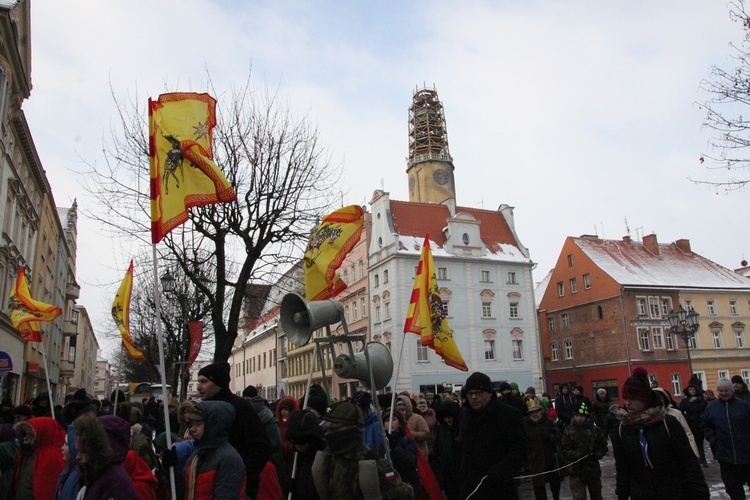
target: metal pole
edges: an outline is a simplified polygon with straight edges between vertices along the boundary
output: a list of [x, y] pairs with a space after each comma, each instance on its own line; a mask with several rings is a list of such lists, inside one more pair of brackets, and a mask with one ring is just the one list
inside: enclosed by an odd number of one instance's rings
[[187, 298], [185, 294], [180, 293], [178, 296], [180, 301], [182, 316], [182, 331], [185, 338], [185, 346], [184, 359], [185, 363], [181, 372], [180, 377], [182, 383], [180, 391], [180, 402], [185, 401], [187, 397], [188, 369], [187, 363], [190, 349], [190, 334], [187, 327]]

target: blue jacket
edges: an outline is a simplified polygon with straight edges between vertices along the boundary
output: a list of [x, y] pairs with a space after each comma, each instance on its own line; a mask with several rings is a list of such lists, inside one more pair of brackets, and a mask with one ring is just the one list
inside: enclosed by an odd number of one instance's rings
[[383, 436], [378, 417], [378, 412], [372, 410], [365, 421], [363, 436], [364, 443], [371, 451], [377, 451], [383, 443]]
[[750, 464], [750, 402], [735, 397], [727, 401], [718, 398], [710, 402], [701, 417], [701, 427], [707, 440], [716, 442], [716, 457], [719, 462], [729, 463], [737, 465], [741, 464], [746, 465]]

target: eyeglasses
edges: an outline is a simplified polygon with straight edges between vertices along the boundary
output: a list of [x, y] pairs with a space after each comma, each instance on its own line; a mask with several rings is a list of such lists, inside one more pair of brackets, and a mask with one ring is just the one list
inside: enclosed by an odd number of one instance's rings
[[467, 391], [467, 397], [470, 398], [474, 397], [475, 398], [480, 396], [486, 391], [478, 390]]

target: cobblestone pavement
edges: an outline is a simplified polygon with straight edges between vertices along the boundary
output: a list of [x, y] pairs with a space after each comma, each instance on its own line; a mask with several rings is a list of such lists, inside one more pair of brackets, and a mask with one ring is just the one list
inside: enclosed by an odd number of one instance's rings
[[[710, 451], [706, 445], [706, 456], [709, 467], [702, 468], [707, 483], [709, 487], [711, 498], [722, 499], [728, 499], [720, 475], [720, 469], [719, 464], [712, 459]], [[615, 491], [615, 465], [610, 443], [608, 454], [601, 460], [602, 472], [602, 497], [606, 500], [616, 498]], [[530, 480], [524, 480], [519, 487], [519, 495], [521, 500], [534, 500], [534, 495]], [[561, 489], [560, 496], [561, 500], [572, 499], [567, 478], [563, 482]], [[552, 496], [548, 485], [547, 488], [547, 496], [551, 500]], [[750, 499], [750, 490], [746, 487], [746, 493]]]

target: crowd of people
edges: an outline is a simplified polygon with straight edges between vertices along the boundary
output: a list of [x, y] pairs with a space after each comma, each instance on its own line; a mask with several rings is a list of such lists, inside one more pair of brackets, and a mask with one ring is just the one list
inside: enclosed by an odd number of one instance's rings
[[227, 498], [324, 500], [353, 499], [478, 499], [517, 498], [520, 481], [530, 481], [536, 499], [560, 498], [561, 485], [567, 479], [573, 499], [602, 499], [601, 458], [614, 450], [617, 499], [708, 499], [709, 493], [701, 466], [708, 467], [703, 443], [707, 440], [730, 499], [745, 499], [744, 484], [750, 484], [750, 393], [741, 377], [718, 380], [716, 396], [695, 377], [691, 379], [679, 404], [663, 389], [651, 385], [645, 368], [636, 367], [619, 392], [623, 404], [613, 402], [605, 389], [598, 389], [590, 401], [582, 387], [561, 386], [556, 397], [537, 395], [534, 386], [521, 393], [516, 383], [503, 383], [496, 387], [487, 375], [476, 371], [467, 378], [460, 394], [426, 395], [403, 392], [396, 395], [359, 392], [352, 398], [333, 403], [322, 387], [313, 384], [305, 396], [268, 402], [250, 385], [238, 396], [229, 391], [230, 371], [228, 363], [214, 363], [201, 369], [198, 376], [199, 400], [179, 402], [170, 395], [166, 418], [163, 403], [154, 399], [131, 404], [121, 392], [99, 402], [80, 389], [52, 412], [46, 392], [15, 409], [7, 400], [0, 405], [0, 498], [12, 500], [39, 499], [169, 499], [174, 488], [177, 499]]

